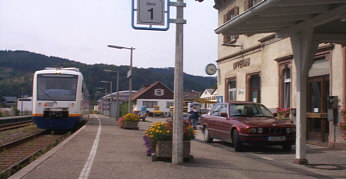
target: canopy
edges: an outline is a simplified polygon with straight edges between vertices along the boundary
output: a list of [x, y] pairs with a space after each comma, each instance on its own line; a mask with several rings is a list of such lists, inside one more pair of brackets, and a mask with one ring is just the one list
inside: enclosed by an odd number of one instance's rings
[[314, 35], [313, 39], [321, 42], [346, 43], [346, 0], [265, 0], [228, 21], [215, 30], [216, 33], [241, 35], [242, 34], [250, 34], [274, 32], [276, 33], [276, 37], [281, 38], [286, 38], [299, 31], [307, 26], [312, 26], [314, 29]]

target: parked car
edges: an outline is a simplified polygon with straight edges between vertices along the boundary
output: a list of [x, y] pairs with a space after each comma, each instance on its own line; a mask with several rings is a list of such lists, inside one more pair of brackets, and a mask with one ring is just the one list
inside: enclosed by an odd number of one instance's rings
[[281, 145], [284, 151], [290, 151], [292, 146], [295, 142], [296, 130], [295, 126], [290, 120], [280, 120], [274, 117], [274, 116], [263, 104], [248, 102], [232, 102], [228, 103], [221, 103], [215, 104], [208, 114], [201, 115], [201, 129], [203, 133], [205, 142], [212, 142], [214, 138], [233, 143], [235, 151], [241, 151], [242, 145], [246, 143], [258, 145]]

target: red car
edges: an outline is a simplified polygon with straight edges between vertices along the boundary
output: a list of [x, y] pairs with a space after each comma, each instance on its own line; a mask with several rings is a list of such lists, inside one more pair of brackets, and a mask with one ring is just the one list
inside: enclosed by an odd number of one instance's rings
[[250, 144], [269, 145], [281, 145], [285, 151], [291, 151], [291, 146], [295, 144], [296, 129], [294, 124], [288, 120], [280, 120], [274, 117], [275, 116], [264, 105], [256, 103], [246, 102], [231, 102], [229, 103], [221, 103], [215, 104], [208, 114], [202, 115], [201, 120], [201, 129], [204, 135], [204, 142], [212, 142], [214, 138], [233, 143], [234, 145], [235, 151], [241, 151], [242, 144], [246, 143]]

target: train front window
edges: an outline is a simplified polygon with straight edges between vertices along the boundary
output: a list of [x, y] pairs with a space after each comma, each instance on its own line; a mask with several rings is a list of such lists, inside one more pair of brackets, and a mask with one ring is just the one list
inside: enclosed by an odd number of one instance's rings
[[37, 100], [61, 101], [75, 101], [76, 99], [76, 93], [78, 77], [77, 75], [55, 74], [41, 74], [37, 76]]

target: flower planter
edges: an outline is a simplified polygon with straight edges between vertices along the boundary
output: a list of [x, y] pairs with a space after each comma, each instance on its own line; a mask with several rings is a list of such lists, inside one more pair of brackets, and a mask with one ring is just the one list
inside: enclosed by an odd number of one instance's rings
[[[152, 155], [152, 160], [155, 161], [159, 158], [169, 158], [169, 160], [172, 156], [172, 141], [158, 141], [156, 144], [155, 148], [155, 152]], [[191, 161], [192, 157], [193, 158], [190, 154], [190, 151], [191, 145], [190, 141], [184, 141], [183, 144], [183, 158]]]
[[123, 128], [126, 129], [138, 129], [138, 122], [130, 121], [124, 121]]

